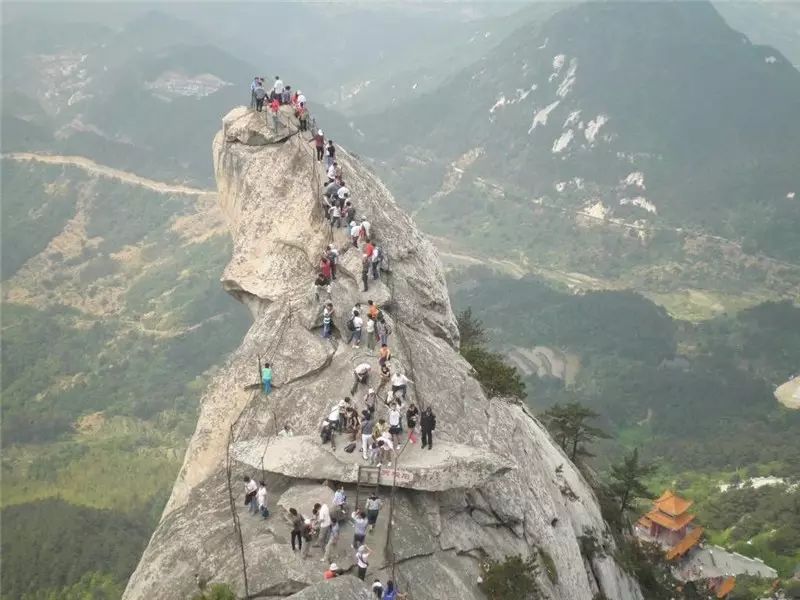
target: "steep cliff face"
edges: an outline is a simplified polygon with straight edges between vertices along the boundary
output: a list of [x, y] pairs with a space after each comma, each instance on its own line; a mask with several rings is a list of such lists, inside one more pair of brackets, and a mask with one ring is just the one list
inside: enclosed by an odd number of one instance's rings
[[[540, 585], [553, 599], [590, 600], [599, 591], [616, 600], [641, 599], [638, 588], [609, 557], [588, 560], [581, 555], [578, 536], [592, 531], [603, 540], [605, 527], [593, 492], [536, 419], [521, 406], [485, 396], [457, 351], [458, 334], [436, 251], [398, 207], [386, 189], [355, 158], [341, 151], [338, 157], [358, 211], [371, 221], [374, 236], [389, 256], [380, 280], [361, 293], [360, 252], [350, 245], [344, 229], [331, 234], [317, 206], [322, 169], [313, 170], [312, 146], [303, 134], [272, 133], [247, 109], [235, 109], [223, 119], [223, 129], [214, 140], [213, 153], [220, 200], [234, 240], [233, 256], [223, 276], [223, 286], [250, 308], [255, 321], [241, 345], [204, 396], [197, 428], [161, 522], [126, 590], [125, 599], [182, 598], [196, 590], [195, 577], [229, 583], [243, 596], [246, 590], [252, 597], [358, 598], [360, 585], [356, 580], [324, 584], [320, 549], [306, 559], [290, 551], [289, 528], [282, 513], [292, 505], [308, 516], [314, 502], [331, 502], [332, 490], [325, 482], [344, 482], [352, 504], [360, 455], [343, 453], [344, 435], [334, 450], [319, 445], [318, 426], [334, 403], [351, 392], [353, 366], [368, 361], [377, 372], [377, 356], [345, 344], [346, 318], [354, 303], [375, 299], [391, 323], [392, 370], [405, 372], [412, 381], [409, 399], [434, 409], [438, 417], [433, 451], [408, 444], [398, 458], [391, 544], [387, 545], [389, 487], [381, 489], [387, 504], [366, 543], [372, 548], [368, 577], [394, 577], [418, 599], [483, 599], [476, 583], [481, 558], [542, 550], [551, 556], [559, 577], [555, 584], [542, 573]], [[318, 257], [332, 238], [342, 253], [331, 296], [336, 312], [334, 339], [320, 337], [321, 306], [311, 291]], [[248, 473], [267, 480], [272, 515], [266, 522], [247, 514], [242, 502], [241, 477]], [[273, 363], [274, 388], [268, 397], [252, 385], [258, 381], [257, 359], [264, 356]], [[349, 524], [332, 558], [344, 569], [353, 564]], [[229, 475], [241, 532], [241, 547], [230, 509]], [[283, 423], [290, 423], [296, 435], [291, 440], [274, 436]]]

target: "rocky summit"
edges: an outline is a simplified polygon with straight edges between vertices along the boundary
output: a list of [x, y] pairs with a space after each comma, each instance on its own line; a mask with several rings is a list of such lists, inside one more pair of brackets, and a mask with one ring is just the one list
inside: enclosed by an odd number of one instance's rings
[[[379, 280], [369, 280], [369, 291], [361, 292], [361, 251], [353, 247], [346, 229], [331, 230], [320, 206], [320, 191], [325, 179], [308, 132], [297, 132], [289, 114], [283, 114], [277, 132], [265, 123], [263, 115], [238, 107], [223, 118], [223, 127], [213, 141], [213, 158], [221, 205], [233, 239], [233, 255], [222, 277], [222, 286], [251, 310], [254, 324], [203, 397], [197, 426], [163, 517], [125, 591], [125, 600], [191, 597], [200, 581], [229, 584], [240, 597], [363, 598], [369, 582], [394, 578], [413, 599], [483, 599], [478, 583], [481, 561], [516, 554], [551, 557], [553, 574], [540, 569], [537, 578], [545, 596], [555, 599], [590, 600], [599, 593], [616, 600], [642, 599], [637, 583], [624, 574], [611, 556], [611, 540], [592, 489], [534, 416], [518, 403], [486, 396], [458, 351], [459, 335], [436, 250], [399, 208], [385, 187], [354, 157], [340, 148], [336, 154], [358, 215], [371, 222], [371, 236], [386, 252]], [[407, 399], [436, 412], [433, 451], [409, 443], [398, 448], [396, 465], [380, 468], [384, 506], [365, 543], [371, 548], [366, 584], [355, 578], [351, 523], [346, 524], [331, 557], [347, 575], [325, 582], [321, 548], [314, 547], [307, 559], [291, 550], [288, 507], [310, 517], [314, 502], [331, 504], [335, 486], [343, 483], [351, 509], [356, 501], [360, 452], [346, 453], [347, 434], [336, 435], [336, 450], [320, 443], [319, 426], [339, 400], [350, 395], [361, 409], [366, 386], [379, 387], [378, 353], [347, 344], [347, 320], [354, 303], [377, 302], [391, 326], [392, 372], [404, 372], [411, 381]], [[243, 503], [243, 475], [267, 481], [270, 516], [265, 520], [249, 514]], [[318, 298], [313, 286], [321, 254], [330, 242], [340, 250], [336, 280]], [[332, 338], [321, 337], [322, 303], [330, 298], [335, 308]], [[259, 387], [259, 361], [273, 363], [273, 389], [266, 396]], [[582, 556], [579, 537], [591, 533], [610, 551]], [[352, 394], [354, 367], [365, 362], [373, 366], [369, 381]], [[286, 423], [294, 430], [291, 439], [276, 435]], [[378, 401], [378, 417], [386, 418], [387, 408]]]

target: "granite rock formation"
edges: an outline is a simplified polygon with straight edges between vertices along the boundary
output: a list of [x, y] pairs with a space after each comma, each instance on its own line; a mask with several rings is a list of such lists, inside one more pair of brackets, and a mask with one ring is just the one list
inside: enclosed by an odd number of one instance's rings
[[[196, 577], [230, 584], [240, 597], [359, 598], [364, 585], [350, 575], [325, 583], [319, 548], [306, 559], [291, 551], [285, 510], [293, 505], [308, 516], [314, 501], [331, 503], [334, 481], [344, 483], [352, 504], [359, 452], [348, 454], [319, 444], [318, 427], [337, 400], [350, 395], [353, 366], [368, 361], [377, 373], [377, 355], [347, 344], [346, 318], [354, 303], [376, 299], [391, 324], [392, 368], [410, 377], [409, 401], [434, 408], [438, 419], [433, 452], [408, 444], [399, 455], [395, 473], [398, 480], [392, 507], [391, 544], [387, 544], [390, 487], [381, 488], [387, 504], [366, 543], [373, 549], [367, 580], [394, 578], [416, 599], [483, 599], [477, 584], [480, 561], [514, 553], [531, 554], [539, 548], [551, 557], [559, 576], [555, 583], [541, 573], [540, 586], [550, 599], [590, 600], [599, 592], [617, 600], [640, 600], [639, 588], [607, 554], [590, 559], [582, 555], [578, 537], [590, 531], [610, 545], [596, 499], [589, 485], [534, 417], [523, 406], [500, 398], [487, 398], [458, 351], [458, 333], [437, 254], [384, 187], [357, 159], [340, 149], [337, 157], [359, 213], [370, 220], [373, 236], [388, 254], [379, 281], [370, 281], [369, 292], [361, 292], [361, 260], [344, 229], [333, 232], [323, 219], [318, 199], [323, 177], [307, 134], [294, 132], [285, 113], [280, 131], [270, 131], [260, 116], [242, 107], [229, 112], [212, 148], [220, 201], [234, 241], [233, 256], [222, 277], [222, 285], [253, 312], [253, 324], [242, 343], [204, 395], [197, 427], [164, 514], [125, 592], [125, 599], [186, 598], [196, 591]], [[311, 288], [320, 255], [331, 239], [342, 251], [337, 278], [329, 291], [336, 310], [334, 337], [320, 337], [321, 305]], [[266, 521], [245, 512], [241, 477], [247, 473], [267, 480], [271, 515]], [[345, 525], [334, 558], [343, 569], [352, 569], [351, 528]], [[257, 386], [259, 357], [273, 363], [274, 389], [265, 397]], [[288, 422], [296, 437], [276, 438], [278, 429]], [[360, 402], [365, 390], [363, 385], [353, 397]], [[378, 385], [376, 372], [368, 385]], [[232, 508], [240, 525], [235, 529]]]

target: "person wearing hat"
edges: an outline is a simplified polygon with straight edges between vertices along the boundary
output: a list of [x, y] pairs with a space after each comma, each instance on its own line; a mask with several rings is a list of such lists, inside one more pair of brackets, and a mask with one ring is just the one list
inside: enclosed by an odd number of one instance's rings
[[374, 388], [370, 387], [365, 395], [364, 400], [366, 407], [367, 411], [369, 411], [370, 415], [374, 415], [375, 409], [375, 405], [377, 398], [377, 394]]
[[[369, 455], [370, 445], [375, 423], [374, 416], [374, 400], [373, 402], [373, 412], [367, 409], [362, 411], [362, 420], [360, 430], [361, 434], [362, 454], [363, 460], [366, 461], [369, 459]], [[374, 391], [371, 388], [370, 392]]]
[[324, 573], [324, 579], [331, 579], [337, 577], [341, 574], [338, 565], [334, 562], [335, 563], [330, 563], [329, 568]]
[[353, 247], [358, 248], [358, 244], [360, 228], [360, 225], [355, 222], [354, 220], [349, 223], [350, 234], [351, 240]]
[[355, 558], [357, 567], [357, 576], [364, 582], [368, 566], [368, 560], [371, 550], [367, 546], [362, 544], [359, 547], [355, 554]]
[[325, 138], [322, 129], [318, 129], [314, 136], [313, 140], [315, 144], [316, 149], [317, 161], [321, 162], [323, 158], [325, 147]]

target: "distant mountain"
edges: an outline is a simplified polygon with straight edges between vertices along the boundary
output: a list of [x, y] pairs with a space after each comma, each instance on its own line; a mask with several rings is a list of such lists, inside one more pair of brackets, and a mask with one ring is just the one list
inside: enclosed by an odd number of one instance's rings
[[711, 232], [744, 243], [747, 248], [791, 260], [800, 257], [800, 242], [794, 233], [800, 220], [800, 178], [797, 167], [800, 154], [800, 73], [775, 49], [752, 45], [745, 36], [731, 29], [708, 2], [589, 3], [562, 10], [545, 22], [522, 26], [482, 59], [458, 74], [426, 97], [410, 101], [390, 112], [353, 120], [357, 146], [386, 164], [403, 196], [417, 204], [435, 194], [428, 207], [420, 206], [422, 220], [430, 206], [440, 203], [457, 212], [485, 211], [488, 198], [513, 197], [530, 207], [531, 200], [604, 219], [615, 218], [634, 223]]
[[87, 156], [115, 166], [163, 178], [208, 181], [212, 167], [205, 143], [217, 128], [221, 115], [233, 105], [249, 102], [249, 84], [257, 68], [208, 43], [205, 31], [172, 16], [150, 11], [118, 30], [91, 24], [71, 24], [69, 36], [47, 35], [55, 25], [45, 22], [37, 29], [26, 22], [3, 26], [4, 32], [12, 37], [14, 52], [4, 58], [3, 120], [12, 127], [2, 135], [4, 150], [43, 150]]
[[714, 6], [732, 27], [745, 33], [754, 43], [771, 45], [777, 48], [788, 57], [796, 67], [800, 67], [800, 4], [792, 1], [761, 0], [746, 2], [721, 0], [714, 2]]

